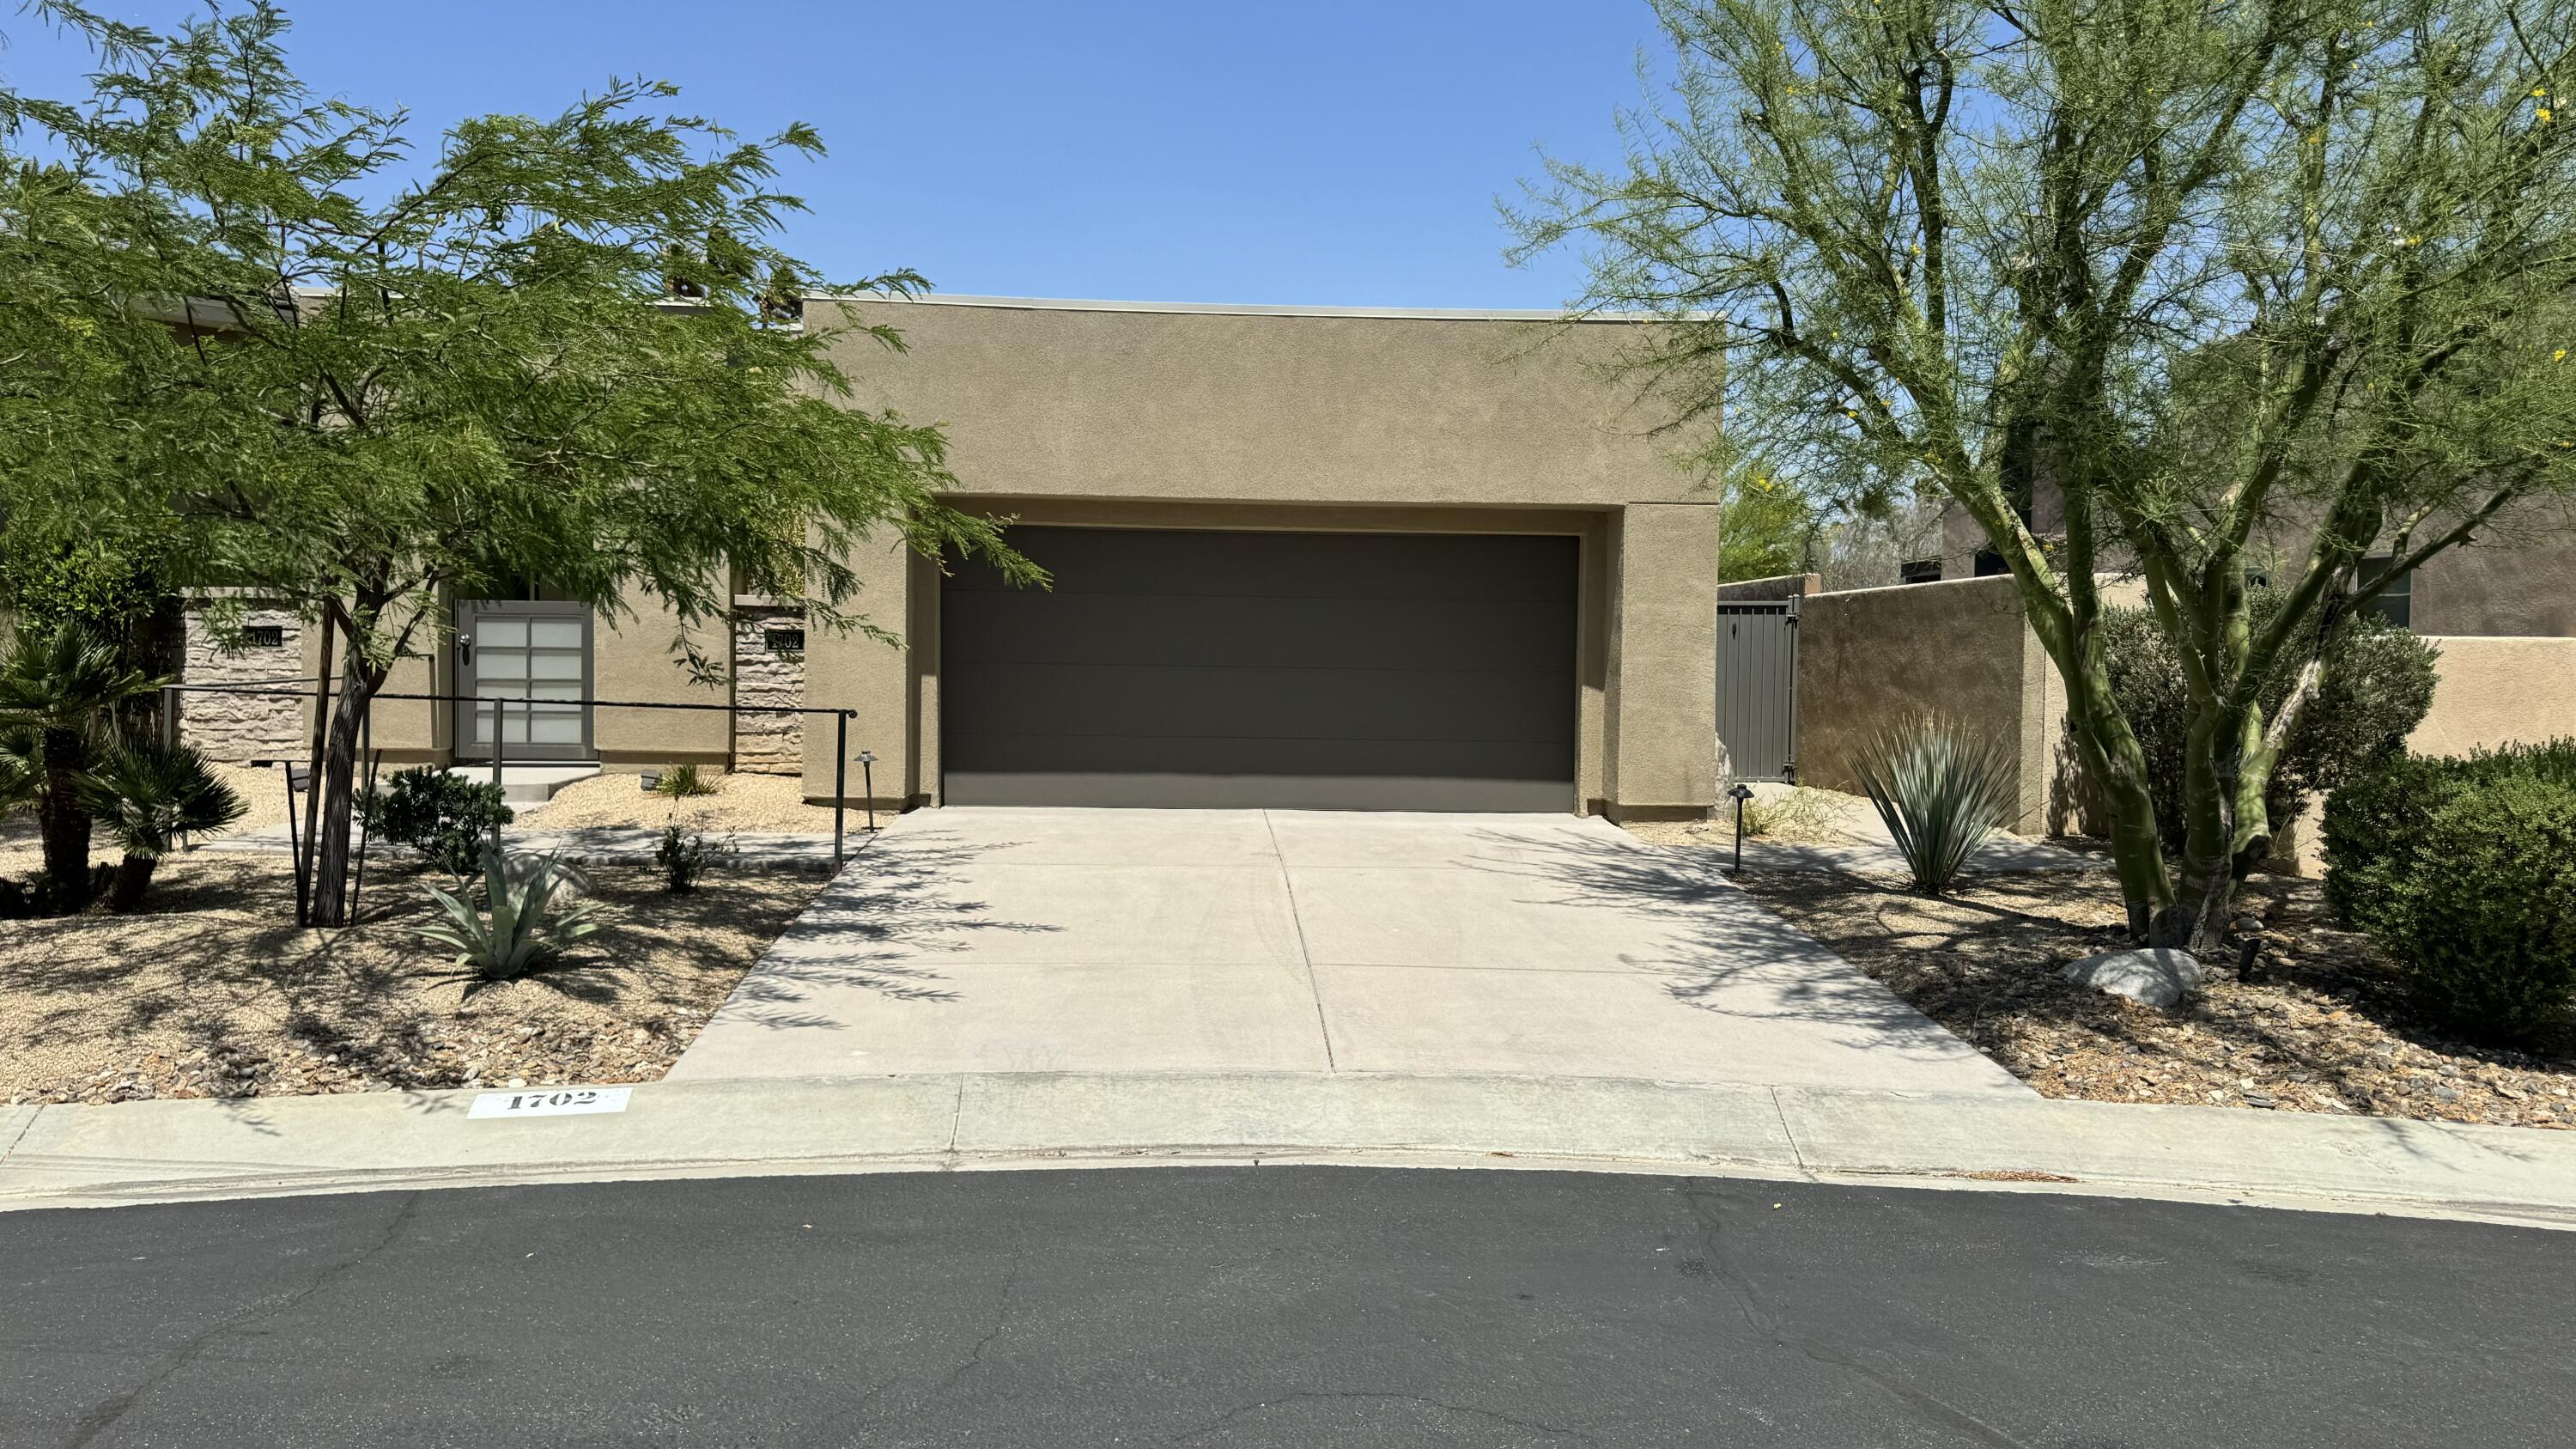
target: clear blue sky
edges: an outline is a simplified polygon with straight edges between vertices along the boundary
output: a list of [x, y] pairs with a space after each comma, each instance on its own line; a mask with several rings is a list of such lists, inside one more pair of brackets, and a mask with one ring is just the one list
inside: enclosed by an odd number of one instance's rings
[[[1571, 256], [1509, 270], [1492, 202], [1537, 168], [1534, 147], [1595, 159], [1611, 154], [1611, 110], [1636, 99], [1635, 55], [1654, 34], [1643, 0], [1297, 0], [1159, 0], [1155, 3], [663, 3], [659, 0], [312, 0], [290, 5], [294, 63], [317, 91], [411, 108], [429, 133], [466, 114], [551, 111], [614, 74], [645, 74], [682, 85], [681, 105], [752, 135], [797, 118], [819, 126], [832, 154], [784, 180], [813, 207], [792, 229], [789, 247], [837, 278], [909, 265], [945, 292], [1252, 303], [1552, 308], [1566, 300], [1579, 279]], [[0, 13], [0, 73], [25, 92], [62, 94], [84, 66], [78, 50], [22, 14]], [[183, 0], [91, 1], [114, 16], [162, 27], [191, 9]]]

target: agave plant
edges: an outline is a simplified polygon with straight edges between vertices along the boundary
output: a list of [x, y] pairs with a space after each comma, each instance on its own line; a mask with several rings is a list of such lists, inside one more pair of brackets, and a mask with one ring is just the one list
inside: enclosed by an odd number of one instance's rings
[[1995, 738], [1977, 738], [1937, 720], [1928, 719], [1887, 730], [1863, 745], [1850, 767], [1887, 827], [1918, 888], [1929, 895], [1946, 895], [1969, 859], [1995, 834], [2009, 816], [2018, 763]]
[[109, 893], [109, 908], [127, 912], [138, 907], [159, 861], [188, 836], [219, 830], [237, 821], [247, 808], [237, 793], [215, 775], [196, 749], [136, 741], [118, 749], [96, 768], [79, 775], [76, 786], [80, 804], [123, 850]]
[[593, 917], [597, 904], [583, 897], [587, 884], [577, 868], [553, 855], [507, 854], [488, 846], [484, 852], [483, 874], [488, 913], [433, 886], [427, 888], [446, 919], [416, 932], [423, 938], [453, 949], [459, 970], [481, 982], [516, 980], [558, 961], [573, 945], [600, 929]]

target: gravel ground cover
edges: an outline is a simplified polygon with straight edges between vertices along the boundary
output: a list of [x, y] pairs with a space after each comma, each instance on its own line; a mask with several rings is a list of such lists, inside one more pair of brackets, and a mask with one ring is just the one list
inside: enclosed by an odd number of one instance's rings
[[[802, 780], [794, 776], [707, 772], [715, 793], [675, 798], [644, 792], [636, 774], [607, 773], [570, 784], [542, 806], [518, 806], [518, 820], [531, 829], [552, 830], [606, 826], [638, 826], [658, 829], [674, 820], [687, 827], [714, 832], [730, 831], [830, 833], [834, 815], [829, 805], [810, 805], [804, 802]], [[849, 828], [855, 832], [865, 820], [864, 813], [853, 806], [849, 814]]]
[[358, 924], [326, 933], [293, 926], [293, 877], [285, 857], [194, 852], [165, 862], [144, 912], [15, 921], [0, 929], [0, 1102], [111, 1102], [156, 1097], [246, 1097], [411, 1088], [638, 1082], [658, 1079], [767, 946], [822, 888], [822, 873], [773, 869], [718, 872], [697, 892], [669, 895], [651, 868], [603, 866], [590, 871], [603, 929], [561, 967], [537, 977], [470, 990], [447, 976], [447, 959], [412, 933], [434, 915], [424, 884], [445, 882], [400, 862], [370, 861]]
[[2316, 880], [2257, 875], [2240, 907], [2240, 929], [2260, 944], [2245, 978], [2225, 969], [2198, 1001], [2166, 1012], [2068, 983], [2057, 972], [2068, 961], [2126, 945], [2121, 897], [2108, 872], [1995, 874], [1977, 878], [1953, 900], [1927, 900], [1897, 875], [1755, 871], [1741, 881], [1747, 891], [2049, 1097], [2340, 1113], [2560, 1128], [2576, 1127], [2576, 1032], [2505, 1048], [2454, 1040], [2415, 1018], [2396, 975], [2368, 940], [2329, 923]]

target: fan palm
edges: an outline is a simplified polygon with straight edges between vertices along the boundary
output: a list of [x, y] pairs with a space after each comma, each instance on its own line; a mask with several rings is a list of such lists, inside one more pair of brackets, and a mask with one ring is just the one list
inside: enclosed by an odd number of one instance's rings
[[188, 836], [222, 829], [240, 818], [247, 807], [236, 792], [215, 776], [196, 749], [143, 742], [117, 749], [97, 768], [82, 775], [76, 788], [82, 803], [124, 851], [110, 891], [109, 906], [125, 912], [138, 906], [159, 860]]
[[114, 648], [68, 622], [49, 632], [22, 631], [0, 659], [0, 730], [26, 730], [35, 736], [37, 767], [35, 783], [48, 896], [59, 909], [76, 910], [87, 904], [92, 894], [88, 857], [93, 820], [79, 798], [78, 777], [96, 758], [116, 706], [157, 689], [157, 680], [124, 664]]

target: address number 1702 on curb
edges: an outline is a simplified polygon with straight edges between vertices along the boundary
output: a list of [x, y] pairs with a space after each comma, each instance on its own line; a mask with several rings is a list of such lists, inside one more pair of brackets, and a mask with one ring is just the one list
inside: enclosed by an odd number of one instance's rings
[[481, 1093], [474, 1100], [468, 1113], [469, 1119], [503, 1118], [624, 1112], [629, 1104], [630, 1088], [622, 1087], [567, 1088]]

